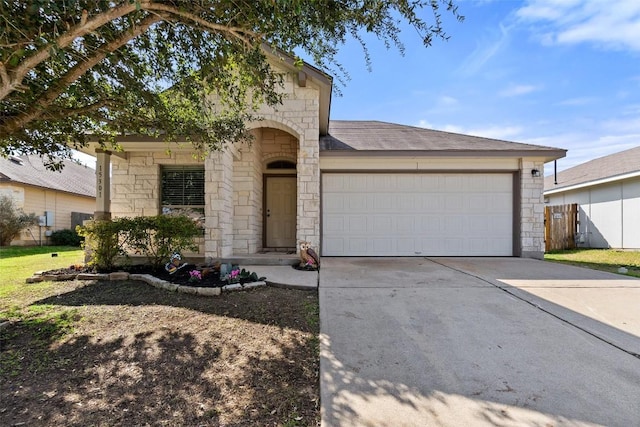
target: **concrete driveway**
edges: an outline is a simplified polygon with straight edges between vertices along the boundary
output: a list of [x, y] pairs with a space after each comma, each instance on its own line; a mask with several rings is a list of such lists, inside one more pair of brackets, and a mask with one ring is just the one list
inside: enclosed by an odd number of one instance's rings
[[640, 427], [640, 281], [616, 275], [535, 260], [508, 258], [323, 258], [320, 283], [322, 425], [327, 426], [479, 426], [485, 425], [518, 426], [600, 425]]

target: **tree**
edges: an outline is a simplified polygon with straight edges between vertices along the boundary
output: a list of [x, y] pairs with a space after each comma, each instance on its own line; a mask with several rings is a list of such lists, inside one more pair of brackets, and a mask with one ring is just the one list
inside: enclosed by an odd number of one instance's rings
[[[267, 62], [265, 51], [307, 54], [320, 68], [347, 76], [335, 58], [339, 47], [351, 36], [361, 42], [368, 65], [369, 58], [363, 35], [372, 33], [386, 44], [404, 50], [399, 34], [401, 25], [406, 22], [415, 28], [427, 47], [436, 38], [446, 39], [440, 10], [445, 9], [461, 22], [454, 0], [169, 0], [0, 0], [0, 154], [38, 154], [47, 156], [52, 167], [60, 166], [59, 159], [70, 157], [70, 149], [85, 145], [90, 137], [104, 144], [113, 143], [117, 135], [134, 134], [161, 136], [168, 140], [184, 136], [200, 150], [216, 150], [226, 143], [247, 137], [244, 121], [251, 119], [257, 104], [277, 105], [281, 100], [278, 90], [283, 78]], [[211, 92], [217, 93], [218, 108], [211, 108]]]
[[5, 195], [0, 196], [0, 246], [8, 246], [14, 238], [16, 238], [24, 229], [38, 224], [38, 217], [34, 214], [25, 214], [23, 210], [16, 207], [13, 198]]

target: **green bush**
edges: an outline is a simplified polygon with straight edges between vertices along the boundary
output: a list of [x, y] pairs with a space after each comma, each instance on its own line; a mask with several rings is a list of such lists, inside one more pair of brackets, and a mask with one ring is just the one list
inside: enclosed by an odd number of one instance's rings
[[50, 237], [52, 244], [58, 246], [69, 246], [80, 247], [83, 239], [80, 237], [76, 231], [68, 229], [64, 229], [62, 230], [58, 230], [53, 232]]
[[107, 221], [99, 220], [97, 221], [89, 221], [85, 225], [76, 227], [77, 233], [85, 239], [83, 247], [87, 253], [90, 260], [89, 264], [95, 267], [99, 270], [110, 270], [114, 268], [118, 255], [126, 255], [126, 252], [120, 240], [120, 223], [116, 221]]
[[22, 230], [38, 224], [38, 217], [34, 214], [27, 214], [21, 209], [16, 206], [13, 198], [5, 195], [0, 196], [0, 246], [8, 246], [14, 238], [18, 237]]
[[138, 217], [124, 221], [127, 244], [137, 253], [146, 256], [150, 264], [157, 268], [167, 261], [174, 252], [180, 252], [184, 250], [196, 251], [195, 238], [201, 234], [201, 230], [192, 218], [182, 215], [161, 215], [150, 217]]
[[190, 217], [179, 215], [160, 215], [151, 217], [119, 218], [109, 221], [94, 221], [84, 226], [79, 226], [78, 231], [80, 235], [85, 237], [85, 248], [89, 253], [91, 260], [91, 264], [102, 270], [108, 270], [113, 268], [119, 254], [128, 257], [131, 252], [146, 256], [149, 263], [157, 268], [167, 261], [174, 252], [180, 252], [184, 250], [196, 251], [195, 238], [201, 235], [201, 229]]

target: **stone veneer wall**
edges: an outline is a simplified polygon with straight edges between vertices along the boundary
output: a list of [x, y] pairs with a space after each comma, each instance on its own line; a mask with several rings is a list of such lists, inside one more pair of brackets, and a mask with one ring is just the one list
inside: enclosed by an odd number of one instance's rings
[[129, 152], [126, 159], [122, 159], [116, 156], [111, 156], [112, 171], [111, 176], [111, 211], [113, 217], [132, 216], [151, 216], [160, 214], [160, 166], [165, 165], [181, 165], [200, 164], [204, 162], [196, 160], [190, 153], [175, 152], [171, 154], [164, 152]]
[[[160, 189], [160, 170], [162, 165], [183, 165], [200, 164], [204, 162], [194, 159], [191, 153], [181, 152], [168, 153], [160, 152], [127, 152], [127, 159], [122, 159], [116, 156], [111, 156], [111, 209], [112, 217], [154, 216], [161, 213]], [[198, 254], [204, 254], [204, 240], [200, 238]]]
[[[520, 171], [521, 177], [520, 183], [521, 203], [520, 213], [521, 217], [521, 257], [541, 259], [544, 257], [544, 203], [543, 199], [544, 179], [544, 163], [541, 161], [534, 161], [523, 159], [521, 163]], [[530, 174], [532, 169], [538, 169], [540, 172], [540, 177], [534, 177]]]
[[252, 132], [255, 138], [252, 144], [244, 144], [238, 147], [238, 152], [233, 163], [233, 254], [247, 254], [256, 253], [262, 248], [263, 213], [262, 206], [263, 202], [262, 163], [263, 146], [260, 140], [260, 130], [253, 130]]

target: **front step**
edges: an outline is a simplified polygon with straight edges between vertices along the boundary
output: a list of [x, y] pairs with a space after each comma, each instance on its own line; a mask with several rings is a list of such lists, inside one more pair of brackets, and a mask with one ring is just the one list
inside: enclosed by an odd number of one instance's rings
[[230, 257], [221, 258], [218, 260], [222, 263], [229, 263], [242, 266], [245, 265], [285, 265], [283, 266], [299, 264], [300, 260], [298, 254], [276, 253], [270, 252], [272, 253], [258, 254], [252, 254], [234, 255]]

